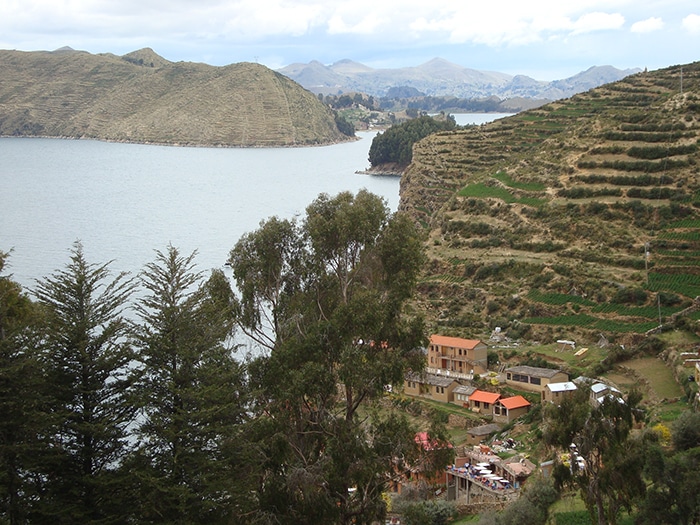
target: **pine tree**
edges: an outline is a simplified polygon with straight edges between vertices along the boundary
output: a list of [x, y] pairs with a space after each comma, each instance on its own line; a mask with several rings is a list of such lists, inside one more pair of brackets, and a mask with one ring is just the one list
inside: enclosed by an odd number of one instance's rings
[[243, 447], [242, 424], [246, 414], [243, 365], [234, 359], [230, 343], [233, 330], [232, 292], [229, 283], [220, 271], [216, 271], [202, 284], [202, 276], [193, 270], [195, 253], [184, 257], [171, 245], [165, 253], [157, 252], [156, 261], [147, 265], [141, 277], [147, 294], [136, 306], [142, 322], [137, 336], [142, 372], [139, 388], [140, 424], [138, 430], [138, 451], [131, 466], [140, 498], [137, 520], [147, 523], [223, 523], [232, 518], [249, 495], [238, 486], [245, 483], [244, 468], [238, 462], [237, 456]]
[[127, 429], [133, 422], [134, 412], [129, 399], [132, 377], [130, 368], [134, 355], [128, 341], [130, 326], [123, 315], [134, 285], [123, 272], [112, 279], [109, 274], [108, 264], [96, 265], [87, 262], [81, 244], [77, 241], [72, 248], [70, 262], [65, 268], [38, 282], [34, 292], [46, 315], [42, 351], [47, 377], [50, 408], [49, 431], [50, 449], [43, 466], [46, 483], [36, 521], [58, 523], [123, 523], [118, 469], [127, 449]]
[[[41, 436], [45, 433], [46, 409], [42, 395], [43, 387], [43, 374], [37, 348], [37, 330], [38, 310], [18, 283], [3, 274], [0, 278], [0, 522], [12, 525], [26, 523], [32, 512], [32, 503], [37, 497], [39, 487], [34, 482], [42, 464], [39, 458], [42, 448]], [[2, 272], [9, 254], [0, 252], [0, 272]]]

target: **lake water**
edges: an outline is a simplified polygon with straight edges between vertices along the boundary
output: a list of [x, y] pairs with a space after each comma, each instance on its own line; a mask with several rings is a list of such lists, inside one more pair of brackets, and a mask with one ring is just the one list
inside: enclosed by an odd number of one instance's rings
[[[0, 138], [0, 251], [13, 250], [5, 272], [26, 288], [33, 288], [36, 279], [48, 276], [68, 263], [71, 246], [77, 240], [81, 240], [88, 262], [101, 264], [110, 261], [112, 270], [136, 273], [155, 258], [155, 250], [164, 251], [170, 243], [186, 255], [197, 249], [196, 263], [201, 271], [222, 267], [230, 251], [242, 234], [255, 230], [261, 221], [274, 215], [285, 218], [303, 215], [307, 205], [321, 193], [333, 195], [346, 190], [354, 193], [363, 188], [384, 197], [392, 211], [398, 208], [399, 178], [356, 174], [370, 166], [367, 157], [374, 132], [360, 132], [358, 141], [324, 147], [256, 149], [194, 148], [112, 143], [98, 141], [26, 138]], [[456, 115], [459, 123], [482, 123], [506, 115], [494, 114]]]

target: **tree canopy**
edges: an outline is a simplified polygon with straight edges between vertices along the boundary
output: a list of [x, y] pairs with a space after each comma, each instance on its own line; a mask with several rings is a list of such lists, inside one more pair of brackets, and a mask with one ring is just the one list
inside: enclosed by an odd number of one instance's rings
[[369, 162], [374, 167], [382, 164], [395, 163], [406, 167], [412, 161], [412, 148], [414, 143], [438, 131], [451, 130], [456, 127], [454, 118], [449, 116], [442, 120], [425, 115], [391, 127], [382, 133], [378, 133], [373, 139], [369, 152]]
[[272, 218], [262, 223], [258, 230], [244, 237], [233, 249], [229, 260], [241, 296], [239, 306], [241, 327], [268, 351], [251, 363], [251, 376], [256, 387], [257, 402], [269, 417], [258, 423], [276, 438], [265, 445], [264, 456], [269, 458], [259, 488], [260, 512], [273, 514], [284, 521], [299, 523], [368, 523], [383, 516], [384, 506], [381, 495], [387, 481], [387, 469], [397, 449], [416, 446], [404, 423], [389, 424], [381, 417], [359, 417], [359, 409], [380, 397], [387, 385], [400, 383], [407, 368], [420, 370], [422, 363], [417, 350], [424, 342], [422, 319], [406, 316], [405, 305], [413, 290], [423, 259], [421, 242], [413, 223], [402, 215], [391, 215], [382, 199], [363, 190], [354, 195], [345, 192], [333, 197], [323, 194], [308, 206], [302, 223]]

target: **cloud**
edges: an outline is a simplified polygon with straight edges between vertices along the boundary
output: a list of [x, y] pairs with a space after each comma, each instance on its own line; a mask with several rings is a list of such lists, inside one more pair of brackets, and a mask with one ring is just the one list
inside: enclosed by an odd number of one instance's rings
[[572, 34], [580, 34], [598, 31], [618, 29], [622, 27], [625, 21], [624, 16], [618, 13], [613, 14], [598, 12], [594, 12], [590, 13], [587, 13], [578, 18], [574, 24]]
[[692, 34], [700, 34], [700, 15], [695, 14], [691, 14], [687, 16], [682, 20], [682, 25], [686, 30]]
[[631, 27], [631, 32], [636, 33], [649, 33], [663, 29], [664, 23], [662, 19], [657, 17], [653, 17], [634, 23]]

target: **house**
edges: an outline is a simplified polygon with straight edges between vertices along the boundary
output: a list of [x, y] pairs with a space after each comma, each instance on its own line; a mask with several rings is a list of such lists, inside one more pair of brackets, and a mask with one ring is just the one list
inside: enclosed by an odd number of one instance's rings
[[458, 385], [453, 391], [453, 395], [454, 397], [452, 402], [457, 405], [461, 406], [465, 408], [469, 408], [469, 396], [476, 391], [476, 387], [467, 385]]
[[493, 423], [473, 427], [467, 430], [466, 444], [471, 445], [478, 445], [491, 435], [497, 432], [501, 429], [500, 425]]
[[616, 388], [600, 382], [597, 382], [590, 386], [590, 395], [589, 399], [592, 406], [597, 407], [601, 405], [605, 400], [607, 398], [613, 398], [622, 400], [622, 392]]
[[436, 464], [441, 462], [432, 456], [448, 451], [452, 451], [453, 446], [449, 443], [440, 442], [430, 437], [428, 432], [418, 432], [414, 437], [414, 441], [419, 447], [420, 451], [419, 455], [413, 463], [409, 464], [395, 464], [395, 470], [396, 474], [393, 479], [391, 487], [393, 492], [400, 493], [406, 485], [413, 483], [419, 483], [423, 482], [429, 485], [443, 485], [446, 480], [446, 475], [443, 468], [436, 468]]
[[559, 405], [563, 399], [572, 395], [578, 389], [575, 383], [571, 381], [566, 382], [556, 383], [548, 383], [542, 391], [542, 402], [550, 402]]
[[476, 389], [469, 397], [469, 407], [472, 411], [480, 413], [482, 415], [493, 415], [493, 406], [501, 396], [499, 393], [488, 392]]
[[566, 382], [569, 380], [568, 374], [560, 370], [527, 366], [515, 366], [505, 370], [506, 378], [506, 384], [511, 387], [523, 390], [534, 391], [541, 393], [547, 385], [551, 383]]
[[487, 371], [487, 345], [481, 341], [437, 335], [432, 335], [429, 342], [427, 366], [432, 369], [440, 370], [444, 373], [450, 372], [465, 375], [482, 374]]
[[495, 403], [493, 409], [493, 413], [494, 421], [509, 423], [528, 412], [531, 406], [530, 402], [522, 396], [518, 395], [510, 397], [498, 399]]
[[431, 374], [420, 375], [414, 373], [410, 373], [405, 376], [404, 387], [404, 392], [406, 395], [429, 398], [438, 401], [447, 403], [453, 401], [453, 391], [460, 385], [456, 379], [439, 375]]

